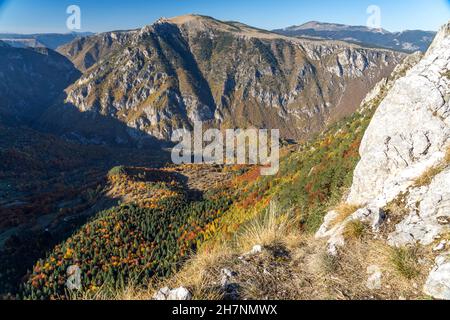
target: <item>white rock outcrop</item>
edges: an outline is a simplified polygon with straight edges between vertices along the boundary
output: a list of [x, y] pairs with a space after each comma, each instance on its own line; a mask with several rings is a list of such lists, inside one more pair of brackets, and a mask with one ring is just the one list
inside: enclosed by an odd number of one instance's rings
[[376, 112], [364, 136], [360, 149], [361, 159], [354, 173], [354, 180], [348, 200], [349, 203], [367, 204], [375, 201], [382, 206], [392, 200], [401, 192], [411, 185], [415, 178], [419, 177], [426, 169], [438, 163], [443, 158], [450, 139], [450, 79], [444, 75], [450, 68], [450, 26], [446, 25], [440, 32], [432, 46], [423, 59], [402, 78], [398, 80], [382, 102]]
[[436, 260], [436, 267], [432, 271], [429, 276], [424, 287], [424, 293], [437, 299], [450, 300], [450, 256], [439, 256]]
[[391, 233], [388, 239], [390, 245], [399, 247], [411, 244], [412, 245], [418, 243], [422, 245], [430, 245], [440, 238], [440, 234], [450, 233], [450, 166], [434, 178], [430, 185], [418, 188], [412, 188], [406, 198], [406, 202], [405, 206], [410, 213], [396, 227], [395, 232]]
[[[377, 110], [366, 132], [360, 147], [361, 159], [355, 170], [353, 184], [346, 203], [363, 207], [337, 225], [332, 222], [338, 214], [333, 211], [328, 214], [316, 237], [321, 238], [328, 238], [328, 249], [331, 254], [337, 254], [339, 247], [345, 245], [343, 233], [347, 224], [353, 220], [359, 220], [371, 225], [375, 232], [385, 221], [386, 215], [384, 211], [388, 204], [403, 198], [405, 216], [395, 227], [395, 231], [389, 234], [387, 241], [392, 246], [417, 245], [434, 245], [440, 253], [446, 249], [446, 243], [441, 245], [443, 236], [450, 233], [450, 103], [450, 23], [441, 29], [429, 50], [421, 60], [401, 77], [393, 83]], [[437, 266], [430, 275], [424, 290], [428, 295], [442, 299], [450, 299], [450, 260], [443, 254], [436, 261]], [[427, 172], [431, 175], [424, 185], [415, 183]], [[375, 90], [381, 93], [382, 87]]]
[[372, 265], [367, 268], [367, 273], [369, 276], [367, 280], [366, 287], [370, 290], [378, 290], [382, 288], [382, 273], [380, 267], [376, 265]]
[[182, 287], [171, 290], [170, 288], [166, 287], [164, 287], [154, 294], [153, 298], [154, 300], [163, 301], [167, 300], [170, 301], [185, 301], [193, 299], [191, 294], [186, 288]]

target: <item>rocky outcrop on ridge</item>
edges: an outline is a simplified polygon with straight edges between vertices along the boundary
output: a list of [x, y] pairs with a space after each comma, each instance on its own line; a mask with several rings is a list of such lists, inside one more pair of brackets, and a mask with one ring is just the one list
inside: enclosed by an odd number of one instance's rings
[[[446, 240], [450, 231], [450, 78], [450, 23], [441, 29], [432, 45], [421, 61], [393, 84], [378, 108], [365, 135], [360, 148], [361, 159], [354, 173], [354, 181], [346, 203], [361, 207], [341, 223], [333, 224], [339, 212], [330, 211], [316, 237], [328, 237], [329, 252], [336, 254], [345, 243], [343, 232], [350, 221], [359, 220], [371, 225], [376, 234], [384, 225], [392, 225], [385, 239], [392, 247], [417, 246], [433, 246], [436, 253], [436, 265], [424, 287], [424, 292], [436, 298], [450, 299], [450, 278], [448, 272], [450, 265], [450, 248]], [[392, 210], [393, 205], [401, 210]], [[378, 232], [378, 237], [384, 236]]]

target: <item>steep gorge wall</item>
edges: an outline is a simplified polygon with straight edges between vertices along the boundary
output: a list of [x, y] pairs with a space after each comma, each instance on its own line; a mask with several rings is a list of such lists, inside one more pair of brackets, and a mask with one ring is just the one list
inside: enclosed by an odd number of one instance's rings
[[[116, 119], [137, 131], [162, 139], [168, 139], [174, 129], [182, 128], [191, 129], [193, 121], [199, 120], [219, 128], [254, 127], [281, 129], [282, 138], [303, 139], [321, 130], [329, 123], [353, 112], [370, 89], [382, 78], [388, 76], [405, 55], [397, 52], [379, 49], [371, 49], [336, 41], [315, 41], [295, 39], [252, 28], [238, 23], [227, 23], [201, 16], [187, 16], [161, 21], [133, 32], [108, 34], [90, 38], [83, 43], [72, 43], [64, 48], [64, 52], [85, 71], [83, 77], [67, 89], [67, 102], [83, 113], [92, 113]], [[50, 113], [45, 116], [46, 121], [70, 129], [72, 124], [55, 120]], [[96, 63], [86, 71], [85, 61], [95, 53]], [[83, 128], [74, 128], [82, 133]]]

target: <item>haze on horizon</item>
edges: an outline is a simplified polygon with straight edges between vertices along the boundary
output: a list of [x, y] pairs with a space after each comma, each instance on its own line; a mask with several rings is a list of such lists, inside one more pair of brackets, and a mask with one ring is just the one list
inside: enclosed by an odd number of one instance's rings
[[77, 5], [81, 8], [82, 22], [81, 32], [100, 32], [124, 29], [135, 29], [151, 23], [161, 17], [171, 17], [187, 14], [199, 14], [211, 16], [217, 19], [239, 21], [255, 27], [269, 30], [301, 24], [310, 21], [315, 21], [346, 24], [351, 25], [365, 25], [368, 18], [367, 8], [372, 5], [377, 5], [381, 10], [381, 28], [391, 31], [415, 30], [417, 29], [435, 31], [450, 18], [450, 0], [399, 0], [395, 1], [381, 0], [349, 0], [344, 3], [331, 0], [312, 1], [300, 0], [250, 0], [242, 1], [238, 0], [220, 1], [196, 0], [169, 0], [163, 1], [147, 0], [99, 0], [94, 2], [86, 0], [44, 0], [40, 1], [26, 0], [0, 0], [0, 33], [69, 33], [65, 23], [69, 15], [65, 12], [70, 5]]

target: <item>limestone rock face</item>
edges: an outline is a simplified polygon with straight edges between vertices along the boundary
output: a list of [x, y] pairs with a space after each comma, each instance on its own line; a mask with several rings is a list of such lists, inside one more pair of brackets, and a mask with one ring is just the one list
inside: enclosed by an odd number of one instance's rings
[[435, 177], [429, 186], [411, 189], [407, 197], [406, 206], [410, 213], [407, 217], [396, 226], [396, 231], [389, 235], [389, 244], [396, 246], [419, 243], [423, 245], [431, 245], [440, 235], [450, 231], [450, 167]]
[[[344, 230], [347, 223], [353, 220], [360, 220], [365, 222], [372, 226], [375, 231], [380, 227], [385, 217], [385, 215], [381, 207], [372, 203], [357, 211], [339, 224], [334, 223], [335, 219], [339, 216], [339, 212], [333, 210], [326, 215], [323, 223], [316, 234], [316, 239], [328, 238], [329, 252], [336, 255], [338, 248], [344, 245], [345, 241], [343, 235]], [[367, 109], [372, 109], [377, 107], [380, 101], [384, 99], [399, 79], [400, 79], [414, 66], [422, 59], [423, 55], [419, 52], [406, 57], [401, 64], [397, 66], [389, 78], [385, 78], [378, 83], [362, 102], [360, 112], [363, 112]]]
[[354, 173], [354, 180], [348, 202], [366, 204], [375, 200], [382, 206], [393, 199], [410, 185], [413, 180], [422, 174], [425, 170], [441, 161], [443, 157], [450, 138], [450, 79], [444, 75], [450, 69], [450, 37], [447, 25], [439, 34], [429, 51], [419, 64], [412, 68], [405, 77], [398, 80], [380, 105], [365, 135], [361, 145], [360, 152], [362, 158]]
[[450, 261], [449, 256], [443, 256], [439, 256], [436, 260], [436, 265], [430, 274], [428, 278], [424, 287], [424, 293], [438, 299], [450, 300]]
[[[389, 233], [386, 240], [391, 246], [401, 247], [411, 245], [434, 246], [434, 252], [444, 252], [436, 260], [436, 267], [431, 273], [424, 288], [425, 293], [439, 299], [450, 299], [450, 265], [448, 257], [446, 236], [450, 231], [450, 71], [450, 23], [441, 29], [432, 45], [421, 61], [407, 71], [389, 87], [385, 84], [380, 84], [381, 88], [375, 88], [376, 92], [388, 91], [378, 108], [365, 134], [360, 149], [361, 160], [355, 169], [353, 184], [346, 203], [363, 207], [335, 226], [332, 222], [338, 214], [333, 211], [328, 214], [316, 237], [327, 237], [330, 254], [337, 254], [338, 248], [345, 245], [344, 230], [350, 221], [358, 220], [370, 225], [375, 232], [385, 223], [395, 223], [393, 232]], [[394, 203], [401, 208], [394, 222], [389, 218], [389, 206]], [[376, 238], [385, 238], [379, 233]]]

